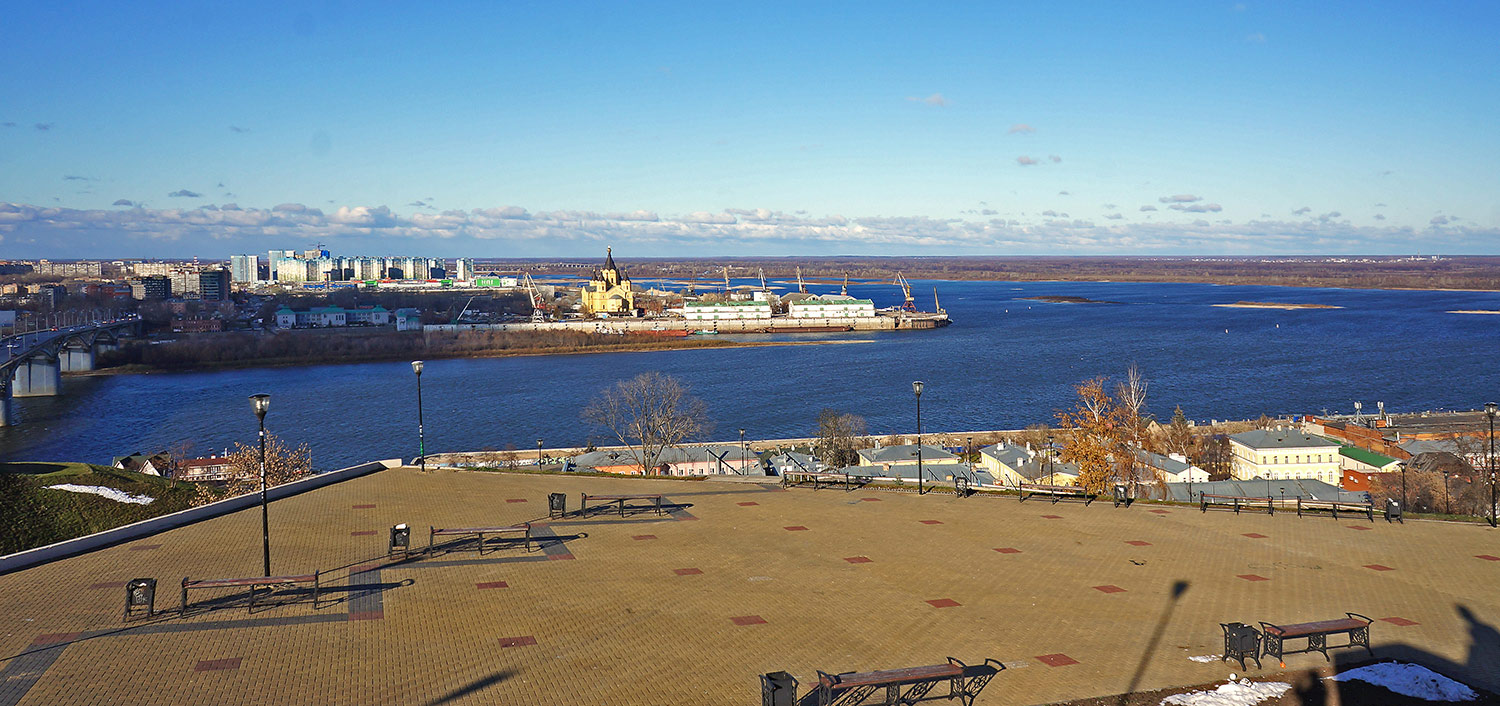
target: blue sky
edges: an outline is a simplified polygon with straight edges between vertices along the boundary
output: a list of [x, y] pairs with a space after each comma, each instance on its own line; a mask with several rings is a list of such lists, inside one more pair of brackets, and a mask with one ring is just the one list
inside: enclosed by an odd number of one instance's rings
[[607, 241], [623, 254], [891, 254], [1500, 253], [1500, 41], [1500, 6], [1493, 3], [757, 3], [745, 5], [512, 3], [438, 4], [310, 3], [213, 8], [186, 4], [11, 3], [0, 38], [0, 256], [216, 256], [324, 241], [340, 252], [497, 256], [592, 254]]

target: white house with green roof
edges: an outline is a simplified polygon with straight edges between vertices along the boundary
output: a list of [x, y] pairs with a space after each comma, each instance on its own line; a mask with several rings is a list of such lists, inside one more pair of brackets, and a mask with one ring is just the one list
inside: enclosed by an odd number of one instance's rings
[[1339, 449], [1341, 469], [1346, 470], [1352, 470], [1367, 473], [1384, 473], [1399, 470], [1400, 462], [1396, 459], [1352, 445], [1344, 445]]
[[744, 320], [770, 320], [772, 315], [770, 303], [762, 301], [730, 301], [726, 302], [687, 302], [683, 310], [684, 318], [690, 321]]
[[345, 309], [337, 306], [318, 307], [306, 310], [298, 311], [285, 307], [278, 309], [275, 315], [277, 326], [281, 328], [312, 328], [343, 327], [351, 324], [360, 325], [389, 325], [392, 320], [389, 311], [378, 305], [370, 308]]

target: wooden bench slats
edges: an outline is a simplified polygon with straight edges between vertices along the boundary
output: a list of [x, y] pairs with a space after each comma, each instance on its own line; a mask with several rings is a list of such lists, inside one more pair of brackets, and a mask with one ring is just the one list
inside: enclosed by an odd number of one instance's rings
[[274, 584], [283, 583], [310, 583], [315, 581], [319, 578], [314, 575], [296, 575], [294, 576], [284, 576], [249, 578], [221, 579], [204, 579], [189, 581], [184, 585], [190, 587], [225, 587]]
[[1268, 625], [1264, 631], [1284, 637], [1299, 637], [1322, 632], [1351, 630], [1367, 626], [1370, 623], [1357, 619], [1349, 618], [1285, 625]]
[[584, 500], [591, 500], [618, 501], [621, 500], [646, 499], [660, 500], [665, 496], [658, 494], [629, 494], [625, 495], [585, 495]]
[[832, 689], [846, 689], [873, 685], [877, 686], [958, 677], [963, 675], [962, 667], [952, 664], [947, 664], [860, 673], [852, 673], [836, 675], [831, 679], [827, 676], [820, 677], [820, 683]]
[[441, 535], [466, 534], [491, 534], [507, 532], [525, 532], [529, 531], [530, 527], [526, 525], [518, 525], [514, 526], [492, 527], [460, 528], [441, 528], [432, 530], [432, 534]]

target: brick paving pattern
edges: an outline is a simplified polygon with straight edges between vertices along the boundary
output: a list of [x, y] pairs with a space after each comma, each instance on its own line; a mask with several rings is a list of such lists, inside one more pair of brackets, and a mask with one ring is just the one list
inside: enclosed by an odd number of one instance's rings
[[[1419, 654], [1461, 682], [1500, 691], [1500, 665], [1471, 642], [1500, 626], [1500, 561], [1491, 530], [1452, 523], [1409, 522], [1404, 525], [1278, 515], [1141, 511], [1103, 504], [1060, 504], [1055, 523], [1016, 499], [858, 490], [837, 492], [720, 482], [573, 477], [400, 469], [381, 472], [271, 503], [272, 573], [327, 572], [318, 607], [307, 594], [283, 588], [248, 612], [244, 592], [204, 592], [202, 607], [178, 616], [176, 586], [182, 576], [253, 576], [261, 573], [259, 507], [0, 577], [0, 704], [171, 703], [486, 704], [490, 703], [741, 704], [758, 702], [758, 674], [787, 669], [806, 685], [824, 672], [865, 671], [941, 663], [948, 654], [973, 664], [989, 657], [1009, 665], [976, 701], [979, 706], [1037, 704], [1119, 693], [1137, 677], [1139, 690], [1208, 683], [1238, 672], [1260, 679], [1278, 670], [1187, 660], [1222, 649], [1222, 621], [1296, 622], [1334, 618], [1348, 611], [1381, 617], [1371, 636], [1377, 657]], [[516, 545], [387, 559], [383, 527], [506, 525], [546, 520], [531, 551]], [[545, 498], [548, 493], [662, 493], [683, 508], [661, 518], [652, 513], [545, 520]], [[122, 622], [123, 582], [136, 577], [158, 578], [157, 617]], [[1320, 668], [1325, 660], [1316, 653], [1288, 657], [1289, 669]], [[1150, 656], [1141, 653], [1163, 615], [1159, 645]], [[195, 671], [197, 664], [230, 661], [239, 667]]]

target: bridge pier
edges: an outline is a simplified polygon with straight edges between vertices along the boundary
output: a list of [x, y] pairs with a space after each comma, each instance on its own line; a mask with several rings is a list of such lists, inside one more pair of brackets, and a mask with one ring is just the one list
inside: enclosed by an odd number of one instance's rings
[[76, 372], [91, 371], [95, 369], [95, 353], [92, 347], [75, 348], [69, 347], [59, 351], [59, 363], [61, 372]]
[[17, 397], [54, 396], [60, 394], [61, 382], [61, 366], [58, 360], [50, 359], [40, 356], [36, 356], [17, 366], [11, 382], [11, 395]]
[[0, 379], [0, 427], [12, 426], [13, 422], [11, 418], [10, 386], [7, 380]]

